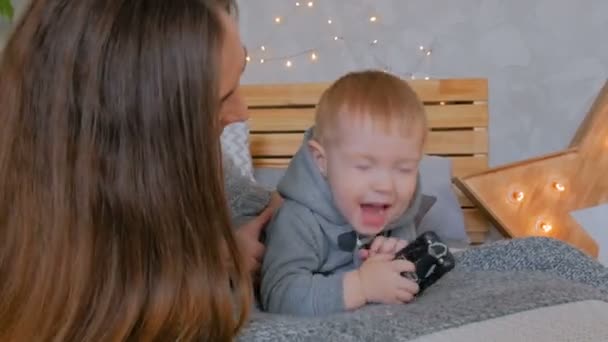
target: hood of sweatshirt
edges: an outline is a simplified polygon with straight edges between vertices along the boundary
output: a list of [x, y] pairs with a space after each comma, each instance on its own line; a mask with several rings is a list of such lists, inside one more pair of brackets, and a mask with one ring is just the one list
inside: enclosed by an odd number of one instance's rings
[[[312, 136], [312, 128], [305, 132], [303, 143], [293, 158], [284, 175], [277, 187], [278, 192], [286, 199], [294, 201], [310, 210], [318, 217], [328, 224], [321, 224], [323, 230], [330, 228], [339, 230], [329, 234], [334, 236], [341, 231], [352, 231], [353, 229], [335, 205], [334, 199], [328, 183], [319, 170], [308, 147], [308, 142]], [[418, 176], [416, 189], [409, 208], [397, 219], [387, 225], [385, 232], [395, 228], [413, 224], [421, 203], [420, 181]]]

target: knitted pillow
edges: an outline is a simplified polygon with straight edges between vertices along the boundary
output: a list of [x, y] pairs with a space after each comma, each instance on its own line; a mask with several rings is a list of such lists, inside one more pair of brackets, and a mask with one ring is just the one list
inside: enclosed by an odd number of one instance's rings
[[253, 172], [252, 158], [250, 153], [249, 144], [249, 126], [248, 122], [236, 122], [225, 127], [220, 138], [222, 149], [224, 156], [230, 158], [236, 167], [240, 170], [241, 174], [253, 180], [254, 179]]

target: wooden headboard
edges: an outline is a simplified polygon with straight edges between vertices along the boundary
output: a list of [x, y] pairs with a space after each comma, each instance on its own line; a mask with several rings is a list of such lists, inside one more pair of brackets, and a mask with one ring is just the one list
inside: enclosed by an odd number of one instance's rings
[[[409, 82], [424, 103], [427, 112], [429, 124], [429, 134], [424, 153], [448, 157], [453, 161], [453, 176], [465, 176], [488, 168], [488, 94], [487, 79], [436, 79], [434, 80], [414, 80]], [[315, 106], [322, 92], [328, 87], [330, 83], [302, 83], [300, 84], [279, 84], [245, 85], [242, 89], [249, 107], [251, 131], [250, 140], [251, 152], [255, 167], [286, 167], [302, 141], [304, 131], [313, 125]], [[480, 212], [458, 189], [454, 188], [464, 213], [466, 228], [472, 243], [484, 243], [490, 225]]]

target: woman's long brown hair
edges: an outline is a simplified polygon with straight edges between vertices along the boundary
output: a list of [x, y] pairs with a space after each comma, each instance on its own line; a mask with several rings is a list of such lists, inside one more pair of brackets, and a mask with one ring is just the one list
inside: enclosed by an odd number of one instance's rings
[[56, 341], [185, 340], [220, 341], [232, 339], [246, 319], [250, 301], [249, 277], [241, 262], [229, 224], [222, 183], [219, 141], [219, 56], [224, 32], [218, 11], [231, 1], [203, 0], [33, 0], [5, 46], [0, 66], [0, 341]]

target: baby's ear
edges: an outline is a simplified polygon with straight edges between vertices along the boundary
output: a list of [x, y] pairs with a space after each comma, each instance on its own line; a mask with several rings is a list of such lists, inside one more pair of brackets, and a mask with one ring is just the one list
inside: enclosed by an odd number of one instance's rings
[[308, 141], [308, 147], [313, 159], [319, 170], [321, 174], [325, 177], [327, 170], [327, 163], [325, 150], [321, 144], [315, 140], [312, 139]]

